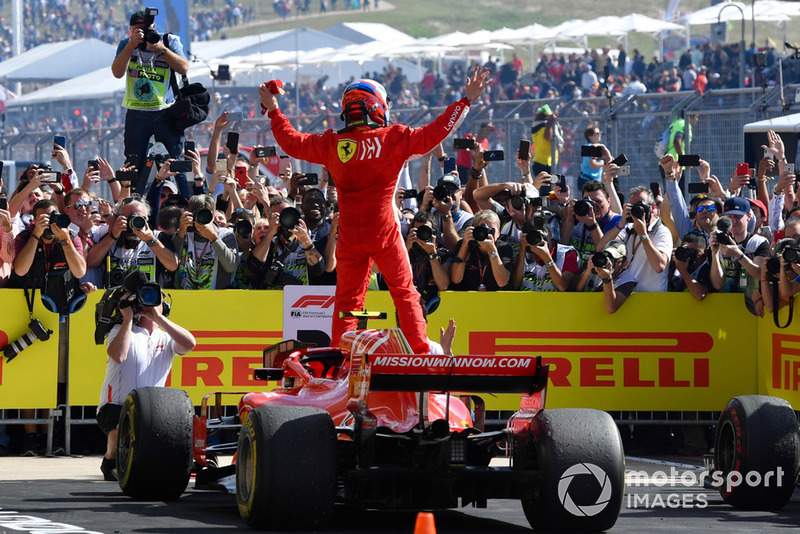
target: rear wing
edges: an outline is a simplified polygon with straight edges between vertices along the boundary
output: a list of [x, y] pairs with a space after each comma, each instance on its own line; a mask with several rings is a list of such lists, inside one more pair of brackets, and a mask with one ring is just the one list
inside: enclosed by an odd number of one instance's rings
[[[363, 367], [366, 373], [351, 373], [351, 379], [360, 382], [367, 378], [370, 391], [449, 391], [483, 393], [514, 393], [531, 394], [545, 389], [549, 367], [542, 364], [541, 356], [473, 355], [460, 355], [454, 356], [438, 355], [390, 354], [364, 354]], [[363, 391], [364, 383], [357, 384], [352, 385]]]

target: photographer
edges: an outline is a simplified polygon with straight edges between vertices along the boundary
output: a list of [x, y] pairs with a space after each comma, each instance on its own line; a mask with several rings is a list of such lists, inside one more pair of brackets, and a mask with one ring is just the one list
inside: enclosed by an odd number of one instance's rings
[[603, 182], [588, 181], [582, 189], [582, 200], [570, 200], [565, 210], [564, 219], [561, 230], [561, 242], [571, 246], [577, 250], [583, 263], [587, 262], [596, 250], [596, 244], [603, 240], [604, 235], [615, 227], [622, 229], [622, 216], [612, 211], [610, 193], [607, 185]]
[[759, 284], [762, 264], [769, 255], [769, 242], [761, 235], [748, 233], [747, 228], [752, 215], [749, 202], [741, 197], [732, 197], [724, 203], [724, 217], [720, 218], [717, 231], [710, 238], [711, 254], [711, 279], [714, 290], [726, 293], [744, 293], [746, 307], [752, 313], [760, 317], [763, 316], [763, 304], [759, 296]]
[[436, 224], [439, 230], [436, 241], [439, 246], [443, 246], [449, 250], [453, 249], [458, 241], [463, 237], [467, 227], [472, 224], [472, 214], [461, 208], [463, 192], [457, 171], [452, 171], [438, 179], [436, 188], [426, 187], [419, 211], [432, 211], [436, 217]]
[[14, 271], [8, 287], [23, 288], [42, 288], [47, 274], [58, 268], [68, 267], [74, 278], [78, 279], [84, 276], [86, 271], [86, 262], [83, 256], [83, 247], [79, 236], [68, 231], [69, 219], [66, 215], [61, 215], [65, 220], [60, 220], [55, 204], [52, 200], [41, 200], [34, 205], [32, 213], [34, 218], [32, 225], [17, 236], [15, 243], [16, 256], [14, 262]]
[[701, 230], [694, 230], [683, 236], [683, 244], [674, 251], [669, 269], [672, 274], [669, 280], [669, 292], [690, 292], [698, 301], [702, 301], [710, 291], [712, 286], [710, 276], [710, 260], [708, 256], [708, 242]]
[[512, 275], [510, 288], [526, 291], [568, 291], [571, 283], [579, 270], [578, 252], [572, 247], [560, 244], [552, 237], [559, 234], [559, 216], [552, 212], [544, 211], [537, 213], [523, 224], [520, 240], [520, 250]]
[[119, 43], [111, 69], [115, 78], [125, 78], [126, 91], [122, 106], [126, 108], [124, 139], [124, 155], [129, 156], [134, 155], [138, 158], [134, 165], [139, 169], [139, 181], [133, 189], [143, 194], [150, 168], [144, 164], [151, 135], [165, 146], [171, 157], [180, 158], [183, 131], [175, 131], [167, 121], [166, 109], [172, 105], [175, 99], [170, 82], [174, 72], [180, 75], [187, 74], [189, 66], [179, 37], [170, 33], [166, 39], [155, 31], [154, 17], [158, 10], [148, 9], [133, 13], [130, 18], [130, 36]]
[[449, 285], [449, 251], [436, 245], [434, 236], [436, 235], [435, 220], [433, 215], [429, 212], [418, 212], [412, 220], [406, 243], [409, 253], [415, 287], [422, 296], [423, 301], [427, 306], [438, 296], [438, 292], [447, 290]]
[[150, 307], [141, 305], [136, 309], [128, 304], [131, 298], [130, 292], [122, 296], [120, 307], [122, 323], [111, 328], [107, 340], [107, 365], [96, 418], [101, 429], [107, 436], [107, 448], [101, 464], [101, 471], [107, 481], [117, 480], [115, 471], [118, 440], [118, 425], [123, 405], [128, 394], [135, 388], [152, 386], [163, 387], [170, 372], [174, 356], [187, 354], [194, 349], [196, 342], [192, 334], [163, 315], [163, 303]]
[[629, 191], [629, 201], [624, 206], [623, 220], [628, 221], [624, 227], [615, 226], [606, 233], [601, 242], [603, 245], [614, 238], [626, 243], [628, 267], [637, 282], [637, 291], [642, 292], [667, 292], [669, 274], [667, 267], [673, 248], [673, 239], [670, 231], [662, 222], [659, 216], [659, 210], [650, 188], [646, 186], [636, 186]]
[[237, 244], [233, 231], [228, 228], [222, 228], [214, 222], [214, 214], [215, 202], [210, 195], [195, 195], [189, 200], [188, 209], [181, 216], [180, 228], [174, 235], [172, 241], [178, 256], [178, 268], [176, 282], [176, 289], [224, 289], [230, 287], [233, 275], [239, 263]]
[[492, 210], [480, 210], [474, 217], [474, 226], [468, 227], [465, 233], [465, 237], [457, 245], [450, 272], [450, 278], [453, 290], [470, 291], [495, 291], [504, 288], [510, 280], [511, 266], [513, 259], [513, 250], [510, 244], [496, 237], [499, 233], [500, 222], [498, 217]]
[[604, 301], [607, 313], [612, 314], [617, 311], [637, 287], [637, 281], [628, 268], [626, 244], [618, 240], [611, 240], [601, 252], [596, 252], [591, 259], [591, 265], [584, 270], [579, 279], [577, 290], [583, 291], [590, 287], [594, 291], [602, 291], [604, 295]]
[[325, 252], [330, 236], [331, 226], [328, 220], [327, 206], [320, 190], [311, 188], [303, 196], [301, 206], [305, 215], [301, 216], [300, 212], [292, 207], [287, 207], [272, 216], [267, 234], [253, 250], [247, 264], [254, 288], [274, 289], [290, 285], [317, 285], [322, 283], [326, 265]]
[[145, 273], [150, 281], [156, 281], [158, 264], [168, 271], [175, 271], [178, 266], [178, 259], [169, 236], [161, 232], [151, 230], [148, 222], [150, 207], [144, 200], [137, 196], [124, 198], [115, 208], [115, 216], [109, 220], [109, 224], [98, 231], [96, 241], [87, 253], [87, 263], [90, 268], [97, 267], [105, 267], [103, 286], [108, 288], [120, 285], [125, 271], [135, 268]]

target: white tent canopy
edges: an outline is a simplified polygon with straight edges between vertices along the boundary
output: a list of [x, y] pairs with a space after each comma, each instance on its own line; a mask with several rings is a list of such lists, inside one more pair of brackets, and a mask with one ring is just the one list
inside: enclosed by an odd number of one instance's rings
[[[762, 2], [755, 2], [753, 6], [737, 1], [727, 1], [690, 13], [679, 20], [688, 25], [693, 25], [714, 24], [718, 22], [737, 22], [743, 19], [747, 22], [752, 20], [764, 22], [784, 22], [789, 20], [789, 16], [780, 12], [773, 12], [771, 14], [769, 9], [764, 9]], [[755, 17], [753, 17], [753, 9], [755, 12]]]
[[95, 70], [103, 66], [109, 67], [115, 53], [116, 47], [96, 39], [85, 39], [43, 44], [5, 61], [0, 64], [0, 81], [5, 83], [24, 82], [49, 83], [70, 79]]
[[771, 130], [778, 132], [789, 132], [800, 133], [800, 113], [797, 113], [751, 123], [744, 125], [743, 130], [745, 133], [764, 132]]

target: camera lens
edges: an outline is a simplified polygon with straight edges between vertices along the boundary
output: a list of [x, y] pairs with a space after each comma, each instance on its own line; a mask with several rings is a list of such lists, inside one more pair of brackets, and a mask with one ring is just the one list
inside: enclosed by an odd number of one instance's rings
[[511, 206], [516, 210], [521, 210], [525, 207], [526, 201], [525, 197], [519, 196], [512, 196], [510, 199]]
[[489, 234], [489, 228], [485, 223], [473, 228], [473, 236], [474, 240], [479, 242], [483, 241], [487, 239]]
[[426, 225], [422, 225], [417, 228], [417, 238], [425, 242], [430, 242], [432, 239], [432, 230], [430, 226]]
[[639, 219], [643, 218], [646, 212], [646, 207], [642, 202], [637, 202], [631, 206], [630, 211], [631, 216], [635, 218]]
[[433, 193], [434, 198], [439, 201], [443, 201], [449, 197], [449, 192], [447, 186], [443, 185], [438, 185], [434, 188]]
[[543, 244], [544, 240], [544, 234], [539, 230], [532, 230], [526, 233], [526, 239], [529, 245], [539, 245]]
[[800, 250], [796, 247], [787, 247], [783, 252], [782, 258], [786, 261], [792, 263], [800, 263], [797, 259], [800, 259]]
[[590, 212], [593, 207], [589, 200], [583, 199], [575, 202], [573, 209], [575, 214], [582, 217], [587, 216]]
[[145, 283], [138, 289], [138, 297], [141, 303], [141, 305], [150, 307], [155, 306], [161, 303], [161, 289], [159, 285], [154, 283]]
[[682, 261], [687, 261], [693, 258], [696, 254], [696, 250], [692, 248], [687, 245], [679, 246], [675, 251], [675, 256], [677, 260]]
[[244, 219], [237, 222], [234, 227], [235, 228], [235, 232], [243, 237], [249, 237], [252, 233], [253, 228], [252, 223], [248, 220]]
[[65, 229], [69, 227], [71, 223], [69, 216], [66, 214], [55, 213], [55, 212], [51, 214], [51, 224], [54, 223], [60, 228]]
[[128, 219], [128, 225], [129, 229], [134, 230], [138, 230], [140, 231], [144, 229], [146, 225], [146, 220], [143, 216], [135, 215]]
[[291, 230], [298, 224], [301, 218], [301, 214], [296, 208], [290, 207], [286, 207], [280, 212], [279, 219], [280, 224], [283, 228]]
[[610, 260], [607, 254], [603, 252], [597, 252], [592, 255], [591, 259], [592, 263], [595, 267], [606, 268], [610, 261]]
[[768, 272], [773, 275], [777, 275], [780, 271], [780, 267], [781, 261], [778, 257], [771, 257], [766, 262], [766, 267]]
[[199, 224], [203, 224], [203, 225], [211, 223], [213, 219], [213, 214], [211, 210], [207, 208], [203, 208], [198, 210], [194, 216], [195, 223]]

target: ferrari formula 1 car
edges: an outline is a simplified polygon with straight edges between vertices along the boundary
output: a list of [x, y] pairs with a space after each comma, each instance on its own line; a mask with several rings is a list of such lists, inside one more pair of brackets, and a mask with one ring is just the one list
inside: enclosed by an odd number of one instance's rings
[[[252, 528], [304, 530], [325, 527], [337, 503], [373, 509], [437, 509], [467, 506], [486, 507], [489, 498], [520, 499], [527, 519], [535, 530], [602, 531], [613, 527], [622, 507], [624, 487], [624, 457], [620, 435], [609, 414], [591, 409], [544, 410], [548, 368], [535, 356], [452, 356], [412, 354], [400, 330], [361, 330], [345, 334], [340, 347], [319, 348], [288, 340], [264, 350], [264, 368], [255, 370], [256, 379], [281, 381], [281, 387], [273, 391], [241, 394], [237, 417], [211, 416], [223, 393], [207, 394], [197, 417], [188, 395], [180, 390], [161, 388], [136, 389], [127, 397], [120, 423], [118, 470], [120, 488], [131, 497], [144, 500], [175, 500], [184, 492], [194, 469], [197, 488], [235, 490], [240, 515]], [[484, 430], [484, 403], [475, 393], [521, 393], [520, 407], [502, 430]], [[210, 437], [238, 431], [238, 442], [212, 444]], [[224, 452], [235, 453], [232, 465], [217, 466], [217, 457]], [[497, 456], [508, 461], [490, 463]]]

